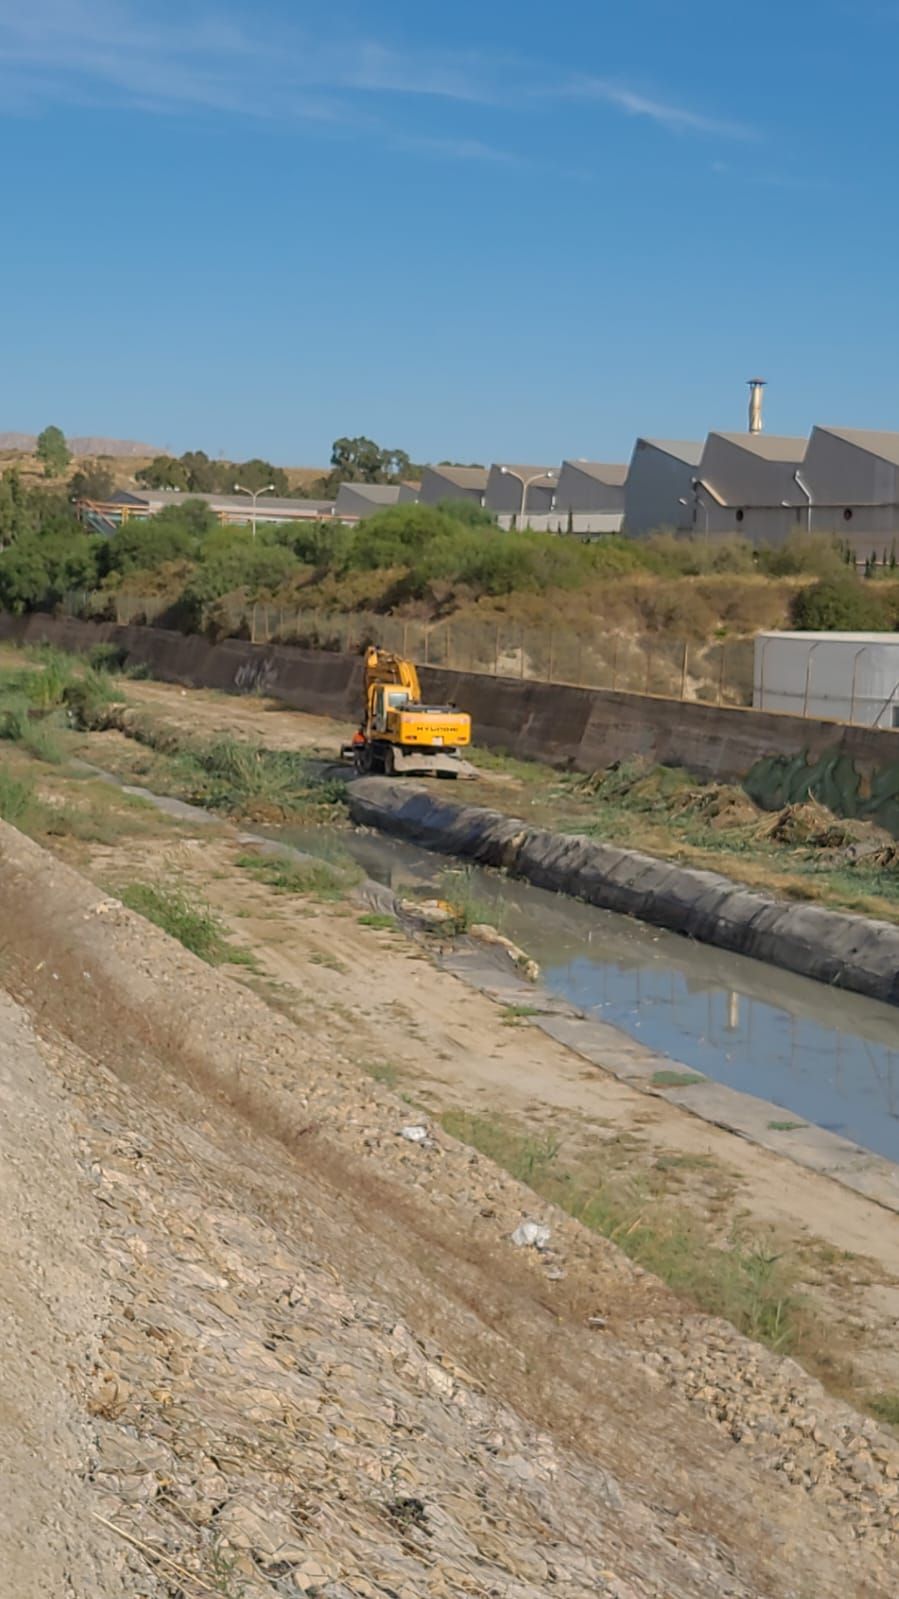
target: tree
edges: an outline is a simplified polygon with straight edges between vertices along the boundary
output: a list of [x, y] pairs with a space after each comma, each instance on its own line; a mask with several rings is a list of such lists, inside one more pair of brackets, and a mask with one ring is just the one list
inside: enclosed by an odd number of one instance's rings
[[289, 497], [289, 481], [286, 474], [283, 470], [260, 458], [253, 458], [228, 468], [233, 474], [228, 485], [228, 492], [231, 492], [235, 483], [239, 483], [242, 488], [255, 492], [272, 484], [276, 496]]
[[398, 482], [418, 471], [404, 450], [384, 448], [366, 436], [345, 437], [334, 440], [331, 456], [332, 471], [320, 481], [321, 491], [332, 498], [343, 482], [390, 483]]
[[0, 607], [15, 614], [20, 614], [43, 599], [49, 586], [48, 570], [39, 538], [32, 535], [21, 538], [0, 554]]
[[171, 488], [180, 489], [188, 489], [188, 475], [182, 461], [169, 455], [158, 455], [146, 467], [138, 470], [136, 474], [136, 481], [148, 488], [157, 489]]
[[69, 487], [74, 499], [101, 502], [109, 500], [114, 491], [115, 485], [113, 474], [107, 465], [101, 461], [88, 461], [71, 476]]
[[33, 531], [36, 525], [36, 516], [29, 494], [23, 487], [19, 470], [15, 466], [6, 470], [0, 479], [0, 548], [12, 543], [25, 532]]
[[37, 439], [36, 452], [38, 458], [43, 464], [46, 477], [61, 476], [66, 471], [71, 458], [64, 434], [61, 429], [55, 426], [48, 426], [42, 430]]
[[[210, 493], [223, 492], [226, 488], [223, 469], [224, 463], [212, 462], [205, 452], [201, 450], [184, 452], [180, 458], [180, 464], [184, 470], [185, 486], [193, 493]], [[226, 487], [230, 491], [230, 482]]]
[[186, 527], [170, 518], [169, 512], [163, 512], [159, 516], [126, 523], [114, 537], [105, 542], [103, 550], [104, 561], [108, 569], [124, 573], [137, 570], [153, 570], [167, 562], [192, 558], [196, 552], [196, 536]]

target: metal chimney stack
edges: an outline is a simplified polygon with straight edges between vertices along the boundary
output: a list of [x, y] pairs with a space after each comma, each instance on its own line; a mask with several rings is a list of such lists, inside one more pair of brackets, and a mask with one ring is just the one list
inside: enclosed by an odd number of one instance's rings
[[760, 434], [763, 430], [763, 390], [765, 386], [765, 380], [758, 378], [749, 379], [750, 394], [749, 405], [749, 434]]

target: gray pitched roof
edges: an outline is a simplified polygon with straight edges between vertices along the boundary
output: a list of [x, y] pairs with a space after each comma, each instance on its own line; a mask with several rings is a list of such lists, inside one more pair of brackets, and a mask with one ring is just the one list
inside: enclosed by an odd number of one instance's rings
[[722, 438], [730, 444], [764, 460], [774, 462], [790, 462], [799, 465], [804, 459], [807, 443], [807, 439], [769, 434], [731, 433], [715, 432], [709, 436]]
[[562, 464], [563, 468], [570, 467], [600, 482], [613, 486], [621, 486], [625, 483], [628, 472], [628, 463], [604, 463], [572, 458], [566, 458]]
[[338, 498], [344, 492], [375, 503], [392, 504], [397, 501], [400, 491], [400, 484], [375, 484], [364, 482], [350, 482], [339, 485]]
[[486, 486], [489, 470], [485, 467], [463, 467], [440, 464], [430, 465], [428, 470], [461, 488], [483, 490]]
[[704, 445], [702, 441], [677, 441], [643, 437], [637, 440], [638, 445], [643, 444], [651, 447], [691, 466], [698, 466], [702, 456]]
[[859, 429], [849, 429], [826, 426], [818, 426], [817, 431], [831, 435], [895, 465], [899, 465], [899, 433], [883, 431]]

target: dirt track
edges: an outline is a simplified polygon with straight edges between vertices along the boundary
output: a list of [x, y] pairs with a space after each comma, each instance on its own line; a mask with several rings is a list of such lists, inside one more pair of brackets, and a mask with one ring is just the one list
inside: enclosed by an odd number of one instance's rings
[[[363, 1079], [333, 1038], [277, 1015], [228, 976], [212, 971], [7, 828], [1, 830], [0, 871], [8, 927], [3, 981], [23, 1009], [0, 1014], [0, 1035], [13, 1046], [22, 1027], [41, 1060], [81, 1146], [66, 1139], [52, 1151], [63, 1180], [38, 1189], [22, 1254], [46, 1261], [49, 1300], [59, 1303], [69, 1266], [73, 1220], [101, 1289], [102, 1350], [96, 1371], [82, 1342], [65, 1373], [52, 1361], [101, 1523], [63, 1504], [55, 1514], [99, 1569], [89, 1588], [71, 1577], [69, 1594], [378, 1594], [558, 1594], [790, 1596], [891, 1595], [899, 1452], [879, 1430], [828, 1399], [800, 1371], [682, 1306], [595, 1235], [553, 1212], [551, 1253], [515, 1250], [508, 1236], [535, 1199], [475, 1154], [438, 1133], [424, 1148], [400, 1137], [410, 1110], [382, 1086]], [[60, 1589], [49, 1567], [15, 1574], [17, 1599]], [[18, 1092], [43, 1112], [33, 1073]], [[41, 1465], [27, 1485], [40, 1494]]]

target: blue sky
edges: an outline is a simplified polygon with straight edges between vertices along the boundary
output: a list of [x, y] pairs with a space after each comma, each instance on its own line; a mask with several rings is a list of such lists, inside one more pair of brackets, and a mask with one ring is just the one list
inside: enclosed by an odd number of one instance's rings
[[899, 0], [884, 0], [729, 0], [455, 0], [255, 0], [145, 5], [115, 0], [0, 0], [0, 113], [3, 119], [3, 349], [0, 429], [64, 428], [296, 464], [324, 462], [336, 434], [365, 432], [420, 459], [626, 458], [637, 432], [682, 438], [745, 425], [745, 378], [766, 376], [768, 429], [802, 434], [814, 422], [899, 429], [896, 290]]

